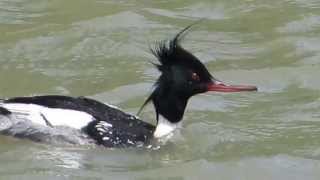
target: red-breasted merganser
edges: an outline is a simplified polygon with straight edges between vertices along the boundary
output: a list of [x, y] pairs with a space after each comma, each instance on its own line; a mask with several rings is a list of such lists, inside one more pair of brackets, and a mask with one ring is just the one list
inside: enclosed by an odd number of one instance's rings
[[[32, 124], [36, 124], [40, 127], [53, 128], [64, 126], [76, 129], [80, 131], [97, 144], [109, 147], [128, 147], [146, 145], [153, 139], [160, 139], [169, 135], [178, 127], [183, 118], [184, 112], [189, 98], [197, 94], [204, 93], [209, 91], [226, 92], [253, 91], [257, 90], [256, 86], [237, 85], [239, 86], [227, 85], [213, 77], [199, 59], [185, 49], [180, 45], [180, 41], [187, 31], [192, 26], [188, 26], [180, 32], [171, 40], [158, 43], [152, 52], [159, 62], [154, 64], [161, 74], [155, 84], [155, 88], [140, 109], [150, 102], [154, 105], [157, 123], [156, 126], [143, 121], [136, 117], [111, 106], [86, 97], [74, 97], [50, 95], [44, 96], [22, 97], [18, 97], [2, 100], [0, 103], [0, 115], [9, 119], [22, 119]], [[27, 128], [26, 130], [15, 130], [20, 125], [22, 121], [16, 121], [4, 128], [0, 129], [0, 133], [38, 141], [42, 139]]]

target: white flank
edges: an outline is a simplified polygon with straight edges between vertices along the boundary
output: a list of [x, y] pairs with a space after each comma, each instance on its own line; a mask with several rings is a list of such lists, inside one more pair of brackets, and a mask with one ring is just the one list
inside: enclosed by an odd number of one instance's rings
[[172, 134], [174, 130], [180, 127], [182, 125], [179, 123], [173, 123], [164, 118], [160, 115], [159, 118], [156, 128], [154, 132], [154, 137], [156, 138], [160, 138], [165, 137]]
[[66, 126], [71, 127], [76, 129], [80, 129], [84, 127], [90, 122], [94, 120], [94, 119], [90, 114], [80, 111], [65, 109], [54, 108], [50, 108], [38, 105], [33, 104], [13, 103], [6, 103], [1, 105], [3, 107], [14, 113], [19, 119], [19, 117], [24, 118], [30, 120], [31, 122], [47, 126], [48, 122], [53, 126]]

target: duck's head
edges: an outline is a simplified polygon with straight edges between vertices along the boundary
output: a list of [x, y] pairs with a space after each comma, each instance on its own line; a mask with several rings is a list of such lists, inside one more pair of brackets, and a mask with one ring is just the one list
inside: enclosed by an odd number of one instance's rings
[[167, 135], [174, 130], [182, 119], [189, 98], [197, 94], [204, 93], [209, 91], [224, 92], [257, 91], [257, 87], [244, 85], [227, 85], [213, 77], [202, 62], [195, 56], [180, 45], [180, 41], [187, 31], [191, 26], [188, 26], [180, 32], [171, 40], [158, 43], [156, 47], [151, 50], [159, 62], [154, 64], [161, 73], [155, 84], [155, 88], [143, 105], [141, 109], [149, 102], [152, 101], [154, 105], [156, 113], [157, 125], [154, 135], [157, 138]]

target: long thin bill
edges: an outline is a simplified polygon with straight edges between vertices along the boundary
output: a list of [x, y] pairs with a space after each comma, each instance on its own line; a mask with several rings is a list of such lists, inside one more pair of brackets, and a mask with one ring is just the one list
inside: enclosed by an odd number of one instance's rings
[[213, 82], [208, 84], [207, 89], [208, 91], [225, 92], [233, 92], [250, 91], [256, 91], [259, 89], [255, 86], [247, 85], [227, 85], [223, 83], [219, 82]]

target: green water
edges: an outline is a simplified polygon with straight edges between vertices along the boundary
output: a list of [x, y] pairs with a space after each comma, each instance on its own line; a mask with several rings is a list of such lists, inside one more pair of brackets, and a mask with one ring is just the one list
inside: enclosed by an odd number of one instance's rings
[[[124, 110], [135, 113], [143, 102], [158, 74], [149, 62], [156, 59], [149, 53], [149, 48], [156, 41], [172, 37], [180, 30], [200, 18], [206, 19], [191, 31], [182, 44], [203, 61], [215, 77], [230, 83], [255, 85], [259, 87], [259, 91], [255, 93], [217, 94], [212, 93], [193, 97], [189, 103], [180, 134], [174, 137], [171, 142], [156, 151], [131, 149], [107, 149], [99, 147], [65, 146], [55, 146], [0, 136], [0, 179], [144, 179], [165, 179], [176, 180], [189, 179], [244, 180], [268, 180], [272, 179], [285, 180], [320, 180], [320, 7], [320, 0], [275, 0], [263, 1], [259, 0], [169, 1], [123, 0], [119, 1], [87, 0], [0, 0], [0, 97], [26, 96], [44, 94], [83, 95], [120, 106]], [[141, 115], [147, 122], [154, 122], [153, 110], [150, 105]]]

